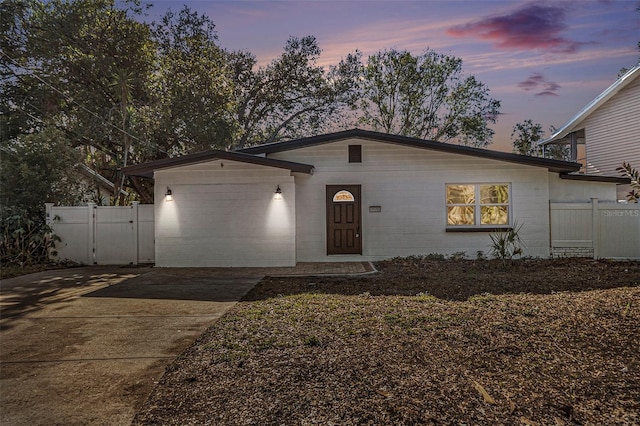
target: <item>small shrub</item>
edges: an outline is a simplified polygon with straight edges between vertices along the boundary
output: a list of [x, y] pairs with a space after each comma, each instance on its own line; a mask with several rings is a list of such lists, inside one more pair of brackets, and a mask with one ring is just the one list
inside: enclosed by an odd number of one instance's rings
[[304, 341], [305, 346], [314, 347], [320, 346], [321, 344], [321, 342], [319, 338], [315, 336], [309, 336], [305, 338]]
[[26, 215], [14, 215], [2, 219], [0, 222], [1, 236], [0, 243], [0, 259], [4, 267], [10, 265], [22, 267], [38, 264], [44, 264], [49, 263], [49, 255], [55, 255], [55, 243], [61, 239], [54, 234], [50, 226], [46, 224], [43, 218], [31, 218]]
[[460, 261], [465, 259], [466, 257], [466, 252], [464, 251], [458, 251], [460, 252], [456, 252], [450, 255], [450, 260], [455, 261]]
[[476, 253], [476, 260], [482, 261], [487, 259], [486, 255], [485, 255], [484, 251], [480, 250], [479, 249]]
[[490, 236], [492, 242], [491, 247], [491, 252], [494, 257], [503, 261], [503, 263], [517, 255], [522, 256], [525, 245], [520, 236], [518, 235], [523, 225], [514, 224], [513, 228], [503, 231], [492, 233]]
[[446, 259], [444, 255], [439, 253], [431, 253], [424, 256], [425, 261], [426, 260], [434, 261], [442, 261]]

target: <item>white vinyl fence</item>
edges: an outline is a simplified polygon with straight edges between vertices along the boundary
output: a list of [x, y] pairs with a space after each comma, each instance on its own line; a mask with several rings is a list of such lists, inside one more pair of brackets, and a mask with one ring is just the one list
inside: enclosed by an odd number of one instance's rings
[[592, 199], [591, 203], [550, 203], [551, 245], [552, 256], [571, 256], [618, 259], [640, 259], [640, 204], [599, 203], [597, 199]]
[[54, 232], [62, 241], [56, 244], [57, 258], [61, 260], [69, 260], [84, 264], [133, 264], [154, 262], [155, 253], [154, 240], [154, 205], [141, 205], [136, 201], [130, 206], [100, 206], [90, 203], [86, 206], [74, 207], [57, 207], [50, 203], [46, 203], [46, 213], [47, 223], [53, 228]]
[[[154, 236], [154, 205], [140, 205], [135, 201], [132, 206], [122, 207], [118, 206], [100, 207], [93, 204], [80, 207], [55, 207], [51, 204], [46, 204], [47, 221], [62, 241], [57, 244], [58, 259], [66, 259], [85, 264], [133, 264], [154, 262], [155, 257]], [[553, 256], [583, 257], [640, 260], [640, 204], [599, 203], [597, 198], [590, 203], [550, 203], [550, 222], [551, 252]]]

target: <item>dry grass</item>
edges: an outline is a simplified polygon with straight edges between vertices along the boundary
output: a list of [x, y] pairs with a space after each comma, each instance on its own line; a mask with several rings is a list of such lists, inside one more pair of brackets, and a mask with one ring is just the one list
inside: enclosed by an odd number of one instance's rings
[[380, 275], [355, 278], [265, 278], [246, 298], [212, 327], [172, 365], [137, 416], [134, 424], [214, 424], [219, 425], [334, 424], [409, 425], [415, 424], [628, 425], [640, 423], [640, 264], [575, 260], [518, 262], [505, 271], [492, 262], [433, 262], [416, 258], [379, 262]]

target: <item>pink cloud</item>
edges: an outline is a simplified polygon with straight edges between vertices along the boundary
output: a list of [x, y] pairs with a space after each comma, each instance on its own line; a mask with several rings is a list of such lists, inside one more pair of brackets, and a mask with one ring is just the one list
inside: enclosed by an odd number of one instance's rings
[[492, 41], [497, 48], [504, 49], [538, 49], [560, 53], [575, 53], [582, 43], [570, 40], [561, 35], [562, 31], [567, 27], [565, 23], [565, 11], [562, 7], [546, 5], [529, 4], [506, 15], [489, 17], [476, 21], [452, 27], [447, 30], [448, 34], [456, 37], [473, 36]]
[[525, 80], [518, 83], [517, 85], [521, 88], [526, 91], [536, 91], [535, 96], [557, 96], [557, 91], [562, 87], [554, 81], [550, 81], [545, 78], [543, 74], [539, 73], [534, 73]]

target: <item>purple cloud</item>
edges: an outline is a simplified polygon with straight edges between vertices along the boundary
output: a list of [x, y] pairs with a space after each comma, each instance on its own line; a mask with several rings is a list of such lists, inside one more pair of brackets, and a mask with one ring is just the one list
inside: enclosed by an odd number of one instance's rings
[[536, 91], [535, 96], [557, 96], [557, 91], [562, 87], [555, 82], [546, 79], [543, 74], [539, 73], [534, 73], [525, 80], [518, 83], [517, 85], [521, 88], [526, 91]]
[[503, 49], [538, 49], [561, 53], [575, 53], [582, 43], [576, 42], [562, 37], [561, 33], [567, 26], [565, 22], [565, 11], [563, 7], [545, 5], [529, 4], [506, 15], [489, 17], [473, 22], [453, 27], [447, 30], [448, 34], [459, 37], [464, 36], [472, 36], [493, 41], [496, 48]]

